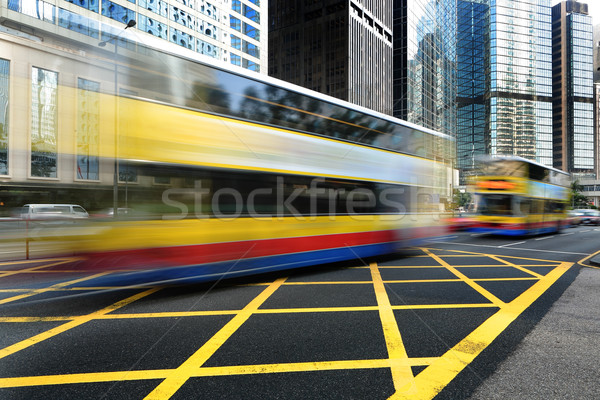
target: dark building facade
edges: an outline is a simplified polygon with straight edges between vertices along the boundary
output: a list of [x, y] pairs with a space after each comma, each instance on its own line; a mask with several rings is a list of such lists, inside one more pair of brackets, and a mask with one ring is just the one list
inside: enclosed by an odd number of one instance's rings
[[592, 20], [588, 13], [587, 4], [568, 0], [555, 5], [552, 10], [553, 46], [553, 122], [554, 166], [571, 173], [577, 178], [593, 178], [595, 174], [595, 158], [596, 144], [593, 125], [594, 118], [593, 89], [593, 61]]
[[303, 1], [269, 0], [269, 54], [268, 59], [269, 75], [274, 77], [384, 113], [392, 115], [392, 57], [391, 0], [353, 0], [349, 1], [329, 0], [320, 1], [312, 0]]
[[488, 131], [486, 127], [486, 62], [488, 58], [484, 50], [489, 41], [488, 27], [489, 29], [489, 6], [487, 1], [478, 1], [458, 0], [457, 5], [457, 130], [456, 138], [457, 142], [457, 167], [461, 172], [462, 183], [464, 184], [467, 177], [476, 171], [476, 156], [490, 153], [490, 143]]

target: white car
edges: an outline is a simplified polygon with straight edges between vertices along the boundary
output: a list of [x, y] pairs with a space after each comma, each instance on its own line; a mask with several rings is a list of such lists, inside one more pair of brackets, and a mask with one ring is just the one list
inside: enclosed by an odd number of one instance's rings
[[79, 219], [85, 219], [89, 217], [88, 212], [81, 206], [73, 204], [25, 204], [20, 211], [20, 216], [22, 220], [43, 221], [59, 221]]

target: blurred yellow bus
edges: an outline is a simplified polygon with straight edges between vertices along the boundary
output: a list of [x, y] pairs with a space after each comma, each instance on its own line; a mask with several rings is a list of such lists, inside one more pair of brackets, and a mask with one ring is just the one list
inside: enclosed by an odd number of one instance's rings
[[518, 157], [492, 157], [481, 160], [481, 174], [476, 177], [472, 183], [477, 213], [476, 222], [471, 230], [475, 232], [515, 236], [539, 234], [551, 232], [558, 232], [567, 225], [567, 214], [566, 209], [569, 195], [570, 175], [560, 170], [542, 165], [535, 162]]

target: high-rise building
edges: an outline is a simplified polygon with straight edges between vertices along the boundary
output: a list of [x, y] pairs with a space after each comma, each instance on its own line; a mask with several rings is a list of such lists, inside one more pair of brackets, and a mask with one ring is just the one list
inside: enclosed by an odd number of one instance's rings
[[568, 0], [555, 5], [552, 10], [553, 42], [553, 104], [554, 124], [553, 128], [554, 144], [554, 166], [571, 173], [576, 177], [585, 178], [594, 177], [595, 163], [595, 143], [593, 123], [594, 119], [593, 88], [593, 62], [592, 21], [586, 4]]
[[341, 1], [337, 0], [307, 1], [270, 0], [269, 5], [269, 75], [326, 94], [387, 114], [392, 114], [392, 57], [391, 0], [361, 0]]
[[393, 4], [394, 66], [394, 116], [453, 136], [456, 134], [456, 17], [456, 0], [395, 0]]
[[513, 155], [523, 157], [549, 166], [553, 165], [552, 150], [552, 54], [551, 5], [550, 0], [459, 0], [457, 4], [457, 24], [458, 28], [457, 51], [458, 94], [457, 165], [461, 171], [461, 182], [474, 171], [475, 159], [481, 155]]
[[486, 126], [486, 61], [490, 59], [486, 55], [486, 34], [489, 28], [489, 2], [485, 0], [458, 0], [457, 5], [457, 117], [456, 149], [457, 159], [456, 166], [461, 172], [461, 182], [465, 183], [467, 177], [476, 171], [476, 156], [489, 153], [489, 135]]
[[490, 155], [511, 155], [520, 156], [552, 167], [552, 102], [551, 15], [550, 0], [516, 0], [494, 2], [490, 9], [489, 56], [489, 84], [486, 103], [489, 113], [488, 119], [490, 139]]
[[148, 35], [164, 40], [164, 44], [181, 47], [225, 62], [251, 70], [265, 73], [267, 60], [266, 1], [254, 0], [140, 0], [136, 1], [116, 0], [3, 0], [0, 4], [1, 17], [9, 21], [17, 23], [21, 21], [36, 25], [41, 29], [75, 39], [94, 41], [107, 41], [115, 34], [109, 27], [111, 23], [119, 25], [119, 30], [131, 20], [136, 21], [136, 25], [130, 29], [138, 34], [140, 42]]

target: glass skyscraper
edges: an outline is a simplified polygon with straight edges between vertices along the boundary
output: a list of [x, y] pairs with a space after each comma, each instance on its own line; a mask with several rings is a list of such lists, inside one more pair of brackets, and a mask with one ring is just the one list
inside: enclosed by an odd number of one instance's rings
[[490, 5], [489, 60], [489, 99], [485, 102], [489, 112], [490, 155], [511, 155], [520, 156], [552, 167], [552, 52], [551, 7], [550, 0], [491, 0]]
[[486, 34], [488, 27], [489, 6], [487, 0], [458, 0], [457, 5], [457, 135], [457, 162], [456, 167], [462, 172], [461, 177], [464, 184], [465, 177], [475, 172], [475, 159], [477, 155], [489, 153], [489, 136], [486, 129], [486, 105], [485, 101], [486, 83], [485, 65], [486, 61]]
[[465, 178], [474, 172], [475, 160], [479, 155], [511, 155], [523, 157], [549, 166], [553, 165], [552, 102], [552, 49], [551, 0], [457, 0], [457, 62], [458, 86], [457, 101], [458, 108], [457, 131], [457, 166], [461, 171], [461, 183], [465, 183]]
[[595, 145], [593, 123], [593, 64], [592, 19], [588, 14], [587, 5], [573, 1], [563, 1], [552, 8], [553, 27], [554, 101], [554, 165], [579, 177], [593, 178], [595, 174]]
[[456, 0], [395, 0], [393, 4], [394, 70], [394, 116], [422, 126], [455, 136], [456, 130]]

